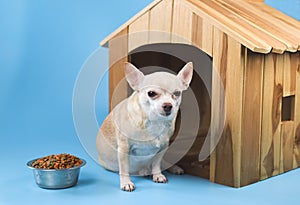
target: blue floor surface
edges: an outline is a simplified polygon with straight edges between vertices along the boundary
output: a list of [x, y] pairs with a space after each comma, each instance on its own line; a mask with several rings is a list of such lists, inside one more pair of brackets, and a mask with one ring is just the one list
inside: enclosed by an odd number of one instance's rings
[[[109, 204], [142, 204], [146, 205], [151, 204], [197, 204], [248, 205], [269, 204], [273, 205], [286, 204], [299, 204], [299, 197], [300, 169], [291, 171], [282, 175], [265, 180], [255, 184], [238, 189], [228, 187], [212, 183], [205, 179], [200, 178], [188, 175], [178, 175], [167, 174], [169, 181], [167, 184], [156, 184], [148, 177], [133, 177], [133, 181], [136, 186], [136, 190], [131, 193], [124, 192], [119, 189], [119, 178], [117, 174], [105, 170], [96, 163], [86, 153], [75, 136], [63, 139], [54, 146], [57, 143], [41, 139], [38, 146], [31, 147], [27, 144], [10, 145], [1, 149], [1, 156], [0, 205], [39, 204], [47, 205], [60, 204], [84, 204], [88, 205]], [[30, 159], [52, 153], [59, 153], [60, 151], [75, 154], [87, 160], [87, 165], [81, 169], [81, 171], [78, 184], [74, 187], [66, 189], [56, 190], [48, 190], [40, 188], [35, 184], [32, 172], [25, 165]], [[11, 140], [6, 139], [6, 142], [16, 143]], [[53, 141], [58, 141], [59, 138], [54, 138]], [[48, 133], [50, 138], [52, 133]]]
[[[0, 133], [0, 205], [54, 205], [77, 205], [137, 204], [150, 205], [168, 204], [231, 205], [283, 205], [300, 205], [300, 169], [242, 188], [237, 189], [211, 183], [207, 180], [187, 175], [178, 176], [167, 174], [169, 180], [168, 184], [155, 184], [150, 178], [140, 177], [134, 177], [133, 181], [136, 186], [136, 190], [130, 194], [119, 190], [119, 175], [103, 170], [85, 151], [78, 138], [74, 128], [72, 112], [72, 98], [74, 85], [81, 66], [89, 55], [99, 46], [99, 42], [153, 0], [113, 0], [107, 1], [91, 0], [87, 1], [61, 0], [44, 1], [22, 0], [0, 1]], [[71, 188], [59, 190], [48, 190], [39, 188], [34, 181], [32, 171], [26, 167], [26, 163], [31, 159], [57, 153], [70, 153], [87, 160], [87, 165], [81, 169], [78, 185]], [[269, 4], [300, 20], [300, 0], [288, 0], [284, 1], [266, 0]], [[96, 109], [99, 122], [106, 116], [108, 89], [108, 82], [105, 90], [100, 93]], [[91, 103], [82, 98], [82, 105]], [[95, 135], [89, 135], [93, 145]]]

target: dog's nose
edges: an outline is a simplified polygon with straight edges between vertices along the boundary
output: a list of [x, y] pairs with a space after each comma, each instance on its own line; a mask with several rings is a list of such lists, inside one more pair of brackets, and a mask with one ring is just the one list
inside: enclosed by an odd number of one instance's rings
[[171, 114], [172, 106], [172, 104], [170, 103], [164, 103], [162, 107], [166, 115], [167, 116]]

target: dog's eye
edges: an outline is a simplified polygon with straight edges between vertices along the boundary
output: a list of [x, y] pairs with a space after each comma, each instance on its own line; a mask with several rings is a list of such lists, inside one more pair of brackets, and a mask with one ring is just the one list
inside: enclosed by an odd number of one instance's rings
[[172, 94], [176, 97], [180, 97], [181, 93], [180, 91], [176, 91]]
[[153, 91], [149, 91], [148, 94], [148, 96], [151, 98], [155, 98], [153, 97], [157, 96], [157, 93]]

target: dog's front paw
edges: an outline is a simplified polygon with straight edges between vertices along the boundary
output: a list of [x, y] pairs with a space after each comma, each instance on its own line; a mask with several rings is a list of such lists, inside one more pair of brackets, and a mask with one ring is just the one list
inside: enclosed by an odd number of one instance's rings
[[154, 174], [153, 177], [153, 181], [157, 183], [167, 183], [167, 179], [164, 175], [160, 173], [161, 174]]
[[121, 183], [121, 190], [125, 191], [130, 192], [134, 191], [135, 187], [134, 183], [133, 183], [130, 181], [126, 183]]
[[121, 190], [131, 192], [135, 189], [135, 185], [134, 184], [131, 180], [129, 176], [120, 176], [120, 186]]

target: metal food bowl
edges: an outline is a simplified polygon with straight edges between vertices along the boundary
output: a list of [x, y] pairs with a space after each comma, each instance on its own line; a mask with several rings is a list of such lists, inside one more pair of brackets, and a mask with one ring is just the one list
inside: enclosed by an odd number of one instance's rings
[[29, 168], [33, 170], [33, 174], [37, 185], [42, 188], [49, 189], [61, 189], [71, 187], [77, 184], [81, 167], [83, 167], [86, 163], [86, 161], [82, 159], [81, 158], [82, 162], [83, 163], [78, 166], [70, 168], [64, 169], [46, 169], [36, 168], [32, 166], [33, 162], [39, 159], [40, 158], [38, 158], [28, 162], [27, 165]]

